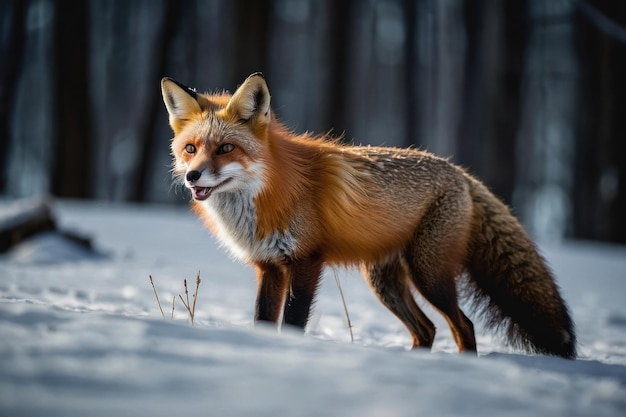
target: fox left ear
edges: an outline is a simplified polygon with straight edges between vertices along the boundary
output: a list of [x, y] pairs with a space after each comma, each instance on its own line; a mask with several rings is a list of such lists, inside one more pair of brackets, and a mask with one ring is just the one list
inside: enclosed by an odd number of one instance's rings
[[197, 94], [194, 90], [179, 83], [168, 77], [162, 79], [161, 84], [162, 96], [169, 115], [170, 124], [175, 131], [180, 130], [184, 125], [188, 121], [198, 114], [202, 112], [199, 100], [201, 96]]
[[235, 115], [239, 120], [246, 121], [253, 121], [256, 123], [267, 124], [271, 121], [270, 102], [270, 93], [262, 73], [258, 72], [249, 76], [239, 88], [235, 91], [226, 108], [226, 111]]

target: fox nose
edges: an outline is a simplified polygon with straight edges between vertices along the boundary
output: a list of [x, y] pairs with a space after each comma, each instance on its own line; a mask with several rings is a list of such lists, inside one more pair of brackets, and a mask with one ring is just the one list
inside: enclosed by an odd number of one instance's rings
[[186, 176], [186, 180], [191, 183], [193, 183], [197, 181], [201, 176], [201, 172], [196, 170], [191, 171], [187, 172]]

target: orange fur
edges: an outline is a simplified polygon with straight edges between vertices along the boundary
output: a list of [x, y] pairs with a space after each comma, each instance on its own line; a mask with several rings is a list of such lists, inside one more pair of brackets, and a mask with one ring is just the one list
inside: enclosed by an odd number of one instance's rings
[[368, 162], [361, 157], [350, 153], [346, 148], [325, 139], [290, 134], [279, 123], [275, 122], [270, 125], [266, 138], [268, 155], [265, 160], [268, 170], [265, 187], [256, 200], [258, 212], [257, 227], [259, 239], [276, 230], [287, 230], [296, 206], [306, 220], [306, 240], [301, 242], [303, 252], [320, 251], [327, 263], [344, 264], [355, 264], [365, 261], [373, 261], [394, 248], [399, 248], [409, 237], [412, 224], [385, 215], [392, 210], [376, 195], [378, 186], [366, 174], [365, 166]]

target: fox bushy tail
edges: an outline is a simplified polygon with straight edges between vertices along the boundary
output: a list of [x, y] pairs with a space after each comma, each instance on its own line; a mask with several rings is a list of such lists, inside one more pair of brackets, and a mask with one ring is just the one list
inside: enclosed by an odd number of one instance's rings
[[471, 246], [467, 267], [470, 284], [468, 288], [476, 307], [481, 310], [488, 326], [504, 330], [511, 344], [531, 352], [572, 358], [576, 357], [576, 339], [573, 321], [551, 273], [535, 246], [519, 222], [510, 212], [509, 208], [499, 200], [483, 185], [477, 180], [470, 178], [470, 186], [474, 207], [474, 217]]

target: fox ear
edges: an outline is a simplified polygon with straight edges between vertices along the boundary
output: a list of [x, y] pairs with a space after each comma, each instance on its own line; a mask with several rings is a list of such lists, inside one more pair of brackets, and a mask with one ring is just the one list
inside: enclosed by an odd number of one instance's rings
[[234, 115], [239, 119], [245, 121], [253, 121], [256, 123], [267, 124], [271, 121], [270, 102], [270, 93], [262, 73], [258, 72], [249, 76], [239, 88], [235, 91], [226, 108], [226, 111]]
[[169, 115], [170, 124], [175, 131], [181, 127], [185, 122], [193, 117], [193, 115], [201, 113], [201, 108], [197, 94], [194, 90], [179, 83], [168, 77], [162, 79], [161, 84], [162, 96]]

